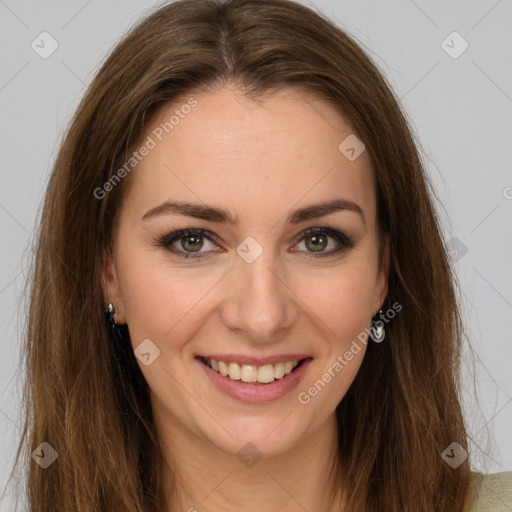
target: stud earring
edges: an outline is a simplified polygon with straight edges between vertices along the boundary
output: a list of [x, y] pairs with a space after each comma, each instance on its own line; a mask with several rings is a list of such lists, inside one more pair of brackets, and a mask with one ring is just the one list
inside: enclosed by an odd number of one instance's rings
[[[385, 337], [385, 333], [384, 324], [382, 320], [375, 320], [376, 315], [372, 318], [369, 330], [369, 336], [375, 343], [379, 343], [383, 341]], [[380, 310], [378, 314], [382, 314], [382, 310]]]

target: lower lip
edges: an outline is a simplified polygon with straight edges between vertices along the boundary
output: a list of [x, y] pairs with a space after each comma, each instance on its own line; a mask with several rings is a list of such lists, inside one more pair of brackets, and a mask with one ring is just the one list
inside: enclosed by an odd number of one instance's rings
[[233, 380], [215, 371], [199, 359], [197, 357], [196, 360], [211, 381], [219, 390], [231, 397], [245, 403], [258, 404], [263, 404], [275, 401], [285, 396], [293, 390], [297, 386], [312, 360], [312, 358], [307, 358], [293, 371], [280, 379], [275, 379], [272, 383], [264, 384], [258, 384], [246, 383], [240, 380]]

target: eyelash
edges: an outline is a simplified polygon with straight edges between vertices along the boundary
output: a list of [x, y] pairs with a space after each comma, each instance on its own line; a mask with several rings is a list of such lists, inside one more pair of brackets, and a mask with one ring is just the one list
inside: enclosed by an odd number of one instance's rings
[[[193, 229], [189, 228], [162, 235], [156, 238], [155, 242], [159, 245], [172, 253], [184, 258], [202, 258], [204, 253], [188, 253], [170, 247], [172, 243], [188, 236], [200, 236], [204, 237], [210, 241], [215, 243], [219, 240], [217, 236], [210, 232], [203, 229]], [[340, 248], [326, 252], [318, 252], [318, 253], [307, 251], [309, 253], [308, 258], [323, 258], [336, 255], [347, 249], [352, 248], [355, 244], [350, 238], [343, 233], [333, 229], [325, 227], [308, 228], [295, 237], [294, 242], [299, 243], [308, 236], [315, 235], [326, 235], [331, 237], [342, 246]]]

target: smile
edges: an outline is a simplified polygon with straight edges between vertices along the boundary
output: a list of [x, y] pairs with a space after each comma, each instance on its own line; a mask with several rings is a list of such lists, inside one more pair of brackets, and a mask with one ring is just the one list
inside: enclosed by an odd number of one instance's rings
[[275, 363], [277, 364], [266, 364], [261, 366], [245, 364], [241, 365], [235, 362], [226, 362], [208, 358], [202, 358], [202, 361], [216, 372], [235, 381], [240, 380], [246, 383], [254, 383], [267, 384], [272, 382], [277, 379], [281, 379], [293, 371], [303, 360], [297, 360]]
[[223, 361], [217, 356], [218, 358], [199, 356], [195, 359], [207, 378], [222, 394], [238, 401], [250, 404], [266, 404], [285, 397], [298, 386], [313, 359], [304, 355], [299, 360], [297, 354], [296, 359], [285, 358], [288, 360], [271, 363], [267, 360], [258, 362], [265, 364], [254, 364], [256, 360], [235, 362], [227, 360]]

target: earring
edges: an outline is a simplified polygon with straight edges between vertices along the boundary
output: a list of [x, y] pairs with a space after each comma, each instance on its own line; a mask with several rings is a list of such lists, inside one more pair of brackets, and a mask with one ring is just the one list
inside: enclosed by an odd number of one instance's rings
[[[381, 320], [375, 320], [372, 318], [369, 330], [369, 336], [375, 343], [379, 343], [383, 341], [385, 337], [385, 333], [384, 324]], [[380, 310], [379, 313], [382, 314], [382, 310]], [[378, 315], [376, 314], [374, 317]]]
[[125, 346], [126, 340], [123, 328], [126, 324], [118, 323], [115, 321], [114, 316], [116, 313], [115, 308], [113, 303], [109, 303], [104, 310], [104, 317], [106, 326], [108, 333], [109, 338], [116, 346], [118, 345], [121, 347]]
[[105, 308], [105, 313], [107, 316], [108, 323], [111, 325], [112, 329], [115, 329], [116, 323], [114, 319], [115, 311], [115, 309], [113, 303], [109, 303], [106, 309]]

